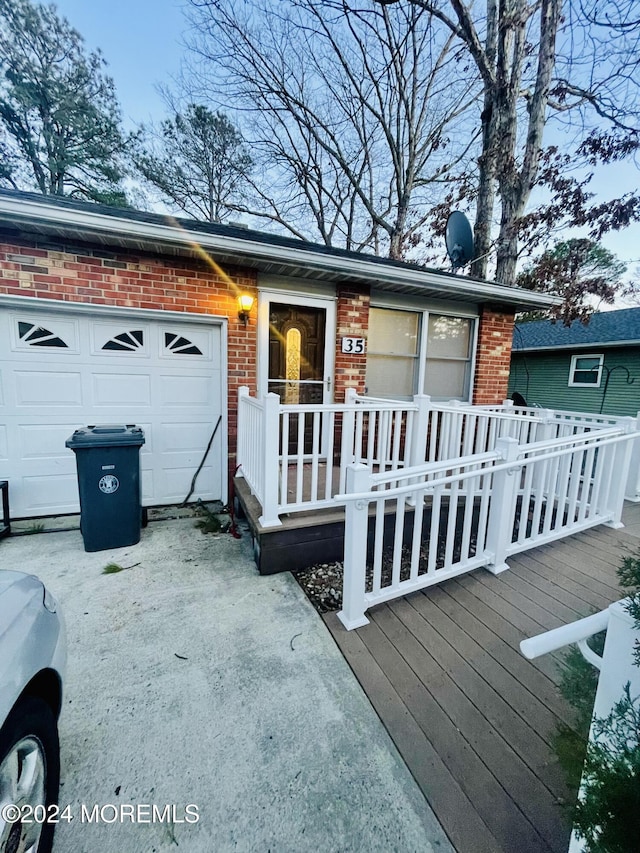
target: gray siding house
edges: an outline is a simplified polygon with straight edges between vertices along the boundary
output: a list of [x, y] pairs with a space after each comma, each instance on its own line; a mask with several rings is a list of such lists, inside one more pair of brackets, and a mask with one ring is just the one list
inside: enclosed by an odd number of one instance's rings
[[640, 307], [594, 314], [587, 326], [575, 321], [568, 327], [547, 320], [516, 324], [514, 331], [509, 383], [509, 395], [517, 392], [523, 396], [529, 405], [539, 405], [543, 407], [634, 417], [640, 409]]

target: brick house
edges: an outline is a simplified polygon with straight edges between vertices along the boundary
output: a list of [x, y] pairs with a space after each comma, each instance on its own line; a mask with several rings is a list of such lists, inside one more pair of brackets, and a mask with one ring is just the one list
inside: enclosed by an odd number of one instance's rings
[[[226, 501], [229, 475], [235, 468], [238, 388], [246, 385], [255, 396], [276, 391], [286, 403], [341, 402], [348, 387], [379, 398], [408, 399], [415, 393], [429, 393], [433, 399], [496, 403], [506, 396], [515, 311], [548, 306], [550, 297], [450, 273], [309, 243], [234, 226], [217, 225], [18, 192], [0, 190], [0, 479], [10, 480], [14, 518], [78, 511], [74, 457], [63, 443], [75, 428], [90, 423], [132, 422], [144, 427], [147, 440], [141, 455], [144, 505], [181, 502], [210, 441], [210, 448], [198, 479], [195, 497]], [[238, 297], [253, 296], [253, 307], [240, 314]]]

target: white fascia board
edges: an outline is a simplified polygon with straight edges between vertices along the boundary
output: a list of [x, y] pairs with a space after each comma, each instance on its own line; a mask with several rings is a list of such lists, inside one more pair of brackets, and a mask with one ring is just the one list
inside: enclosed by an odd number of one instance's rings
[[366, 254], [355, 258], [321, 254], [306, 249], [303, 242], [299, 248], [271, 244], [255, 240], [188, 230], [176, 221], [175, 227], [118, 217], [85, 210], [79, 211], [28, 199], [0, 198], [0, 211], [11, 215], [15, 221], [37, 223], [41, 226], [50, 223], [84, 232], [89, 236], [96, 233], [137, 240], [146, 240], [171, 246], [185, 246], [198, 247], [213, 253], [218, 252], [304, 267], [311, 270], [328, 271], [393, 285], [437, 287], [447, 295], [474, 295], [480, 302], [485, 301], [534, 307], [548, 307], [561, 304], [560, 298], [512, 287], [461, 277], [445, 276], [433, 271], [391, 266], [367, 260]]

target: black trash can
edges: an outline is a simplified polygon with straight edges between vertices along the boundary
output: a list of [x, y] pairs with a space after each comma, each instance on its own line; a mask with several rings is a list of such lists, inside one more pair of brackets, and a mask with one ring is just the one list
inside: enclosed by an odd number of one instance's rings
[[141, 518], [139, 449], [145, 441], [143, 430], [139, 427], [131, 425], [96, 425], [77, 430], [65, 443], [76, 455], [81, 514], [80, 525], [86, 551], [91, 552], [137, 544], [140, 540]]

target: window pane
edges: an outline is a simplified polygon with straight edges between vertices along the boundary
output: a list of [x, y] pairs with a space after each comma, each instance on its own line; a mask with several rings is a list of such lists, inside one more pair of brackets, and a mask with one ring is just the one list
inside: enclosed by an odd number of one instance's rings
[[268, 391], [279, 395], [281, 404], [289, 403], [294, 404], [314, 404], [323, 402], [323, 397], [324, 383], [318, 382], [301, 383], [269, 380], [268, 385]]
[[437, 359], [427, 359], [425, 376], [424, 393], [435, 399], [445, 400], [454, 399], [468, 399], [468, 378], [470, 362], [461, 360]]
[[580, 370], [597, 371], [600, 365], [600, 357], [582, 357], [576, 359], [575, 364], [575, 369]]
[[366, 377], [366, 384], [367, 394], [371, 396], [391, 398], [412, 396], [414, 392], [414, 371], [417, 360], [411, 357], [403, 356], [395, 356], [373, 355], [369, 354], [367, 358]]
[[577, 371], [574, 373], [573, 380], [574, 383], [585, 384], [598, 384], [598, 370], [595, 371]]
[[446, 357], [469, 358], [471, 332], [471, 320], [462, 318], [439, 315], [430, 315], [428, 331], [428, 358]]
[[368, 352], [386, 354], [415, 355], [417, 351], [418, 333], [418, 322], [419, 318], [416, 312], [401, 311], [389, 309], [371, 308], [369, 314]]
[[411, 397], [415, 391], [415, 372], [418, 362], [417, 358], [419, 323], [420, 314], [416, 312], [371, 307], [369, 315], [369, 328], [367, 350], [366, 385], [369, 396], [397, 398], [402, 397]]

